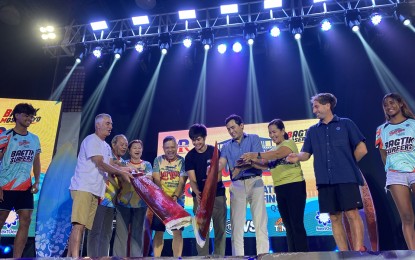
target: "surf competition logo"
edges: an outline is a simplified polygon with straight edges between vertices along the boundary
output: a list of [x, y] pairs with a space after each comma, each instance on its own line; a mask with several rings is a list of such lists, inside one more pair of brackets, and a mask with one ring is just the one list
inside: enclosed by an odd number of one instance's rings
[[330, 218], [328, 213], [320, 213], [318, 210], [316, 213], [315, 219], [317, 220], [318, 224], [318, 226], [316, 226], [316, 231], [320, 232], [325, 231], [332, 231], [331, 222]]

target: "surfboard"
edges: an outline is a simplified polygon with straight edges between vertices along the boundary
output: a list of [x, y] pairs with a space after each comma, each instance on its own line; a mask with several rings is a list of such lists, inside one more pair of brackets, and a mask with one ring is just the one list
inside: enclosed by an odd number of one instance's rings
[[54, 157], [45, 175], [40, 193], [38, 205], [35, 237], [36, 257], [60, 257], [65, 250], [69, 237], [71, 229], [71, 221], [72, 201], [69, 189], [71, 178], [74, 173], [77, 161], [76, 151], [72, 144], [68, 143], [61, 146]]

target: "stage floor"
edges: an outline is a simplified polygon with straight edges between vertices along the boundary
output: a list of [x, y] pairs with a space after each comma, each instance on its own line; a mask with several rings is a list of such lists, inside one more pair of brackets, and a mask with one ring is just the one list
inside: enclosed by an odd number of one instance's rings
[[[363, 259], [415, 259], [415, 251], [405, 250], [395, 250], [393, 251], [371, 252], [363, 252], [365, 253], [351, 251], [345, 252], [319, 252], [297, 253], [282, 253], [266, 254], [258, 256], [233, 257], [231, 256], [221, 257], [213, 256], [199, 257], [195, 256], [178, 258], [181, 259], [198, 259], [196, 260], [205, 259], [240, 259], [277, 260], [317, 260], [356, 259], [362, 260]], [[77, 259], [111, 260], [126, 259], [172, 259], [178, 259], [173, 257], [167, 257], [155, 258], [151, 257], [137, 258], [104, 257], [97, 258], [82, 257]], [[24, 258], [27, 259], [76, 259], [67, 257], [68, 258]]]

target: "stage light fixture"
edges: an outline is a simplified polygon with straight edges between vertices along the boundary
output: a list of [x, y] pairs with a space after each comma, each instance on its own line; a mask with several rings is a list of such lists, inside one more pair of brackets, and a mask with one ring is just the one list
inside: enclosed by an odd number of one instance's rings
[[55, 30], [54, 27], [49, 25], [50, 26], [40, 27], [40, 32], [42, 33], [41, 38], [44, 40], [48, 40], [52, 39], [52, 40], [56, 38], [56, 35], [54, 31]]
[[186, 48], [190, 48], [192, 44], [192, 38], [190, 36], [186, 36], [183, 40], [183, 44]]
[[235, 42], [232, 47], [232, 50], [236, 53], [238, 53], [242, 51], [242, 46], [240, 42]]
[[408, 26], [411, 24], [411, 19], [410, 21], [412, 6], [409, 4], [411, 3], [401, 2], [403, 3], [398, 3], [395, 9], [394, 15], [396, 19], [400, 21], [403, 25]]
[[227, 5], [221, 5], [220, 8], [221, 14], [229, 14], [238, 13], [238, 5], [236, 4], [231, 4]]
[[382, 20], [382, 16], [378, 13], [373, 13], [370, 17], [372, 24], [376, 26], [376, 25], [380, 24], [381, 20]]
[[273, 37], [277, 37], [279, 36], [281, 32], [278, 26], [273, 26], [270, 31], [270, 35]]
[[255, 39], [257, 34], [257, 27], [255, 23], [251, 22], [247, 23], [245, 23], [244, 28], [244, 32], [243, 30], [244, 36], [244, 37], [247, 41], [249, 45], [253, 45]]
[[179, 14], [179, 19], [183, 20], [188, 19], [194, 19], [196, 18], [196, 14], [195, 10], [183, 10], [178, 12]]
[[100, 46], [96, 46], [93, 51], [93, 54], [96, 58], [100, 58], [102, 55], [102, 47]]
[[137, 17], [132, 17], [132, 21], [133, 25], [144, 25], [149, 24], [149, 20], [148, 16], [135, 16]]
[[205, 49], [205, 50], [209, 50], [212, 46], [214, 41], [214, 35], [211, 28], [207, 27], [209, 28], [203, 28], [200, 34], [200, 40]]
[[87, 53], [87, 48], [86, 44], [82, 43], [79, 43], [75, 45], [75, 48], [74, 55], [76, 63], [80, 64], [82, 60], [83, 60]]
[[117, 59], [121, 58], [121, 56], [124, 51], [126, 46], [125, 41], [121, 38], [115, 38], [113, 42], [113, 53], [115, 58]]
[[227, 49], [227, 45], [223, 43], [221, 44], [219, 44], [217, 48], [219, 53], [222, 54], [224, 54], [225, 53]]
[[355, 32], [359, 31], [360, 24], [361, 22], [361, 18], [360, 13], [358, 9], [348, 9], [345, 14], [345, 23], [351, 28], [353, 32]]
[[138, 53], [142, 53], [144, 51], [145, 43], [141, 40], [139, 40], [135, 45], [135, 49]]
[[326, 2], [328, 0], [313, 0], [313, 4], [314, 3]]
[[328, 31], [330, 30], [332, 26], [329, 19], [323, 19], [321, 23], [321, 30], [324, 31]]
[[304, 27], [302, 17], [291, 17], [289, 25], [290, 25], [290, 30], [292, 34], [293, 34], [295, 39], [297, 40], [301, 39], [302, 34], [304, 30]]
[[107, 25], [106, 21], [97, 21], [99, 22], [94, 22], [90, 23], [92, 30], [95, 31], [108, 29], [108, 25]]
[[167, 54], [168, 49], [171, 47], [172, 43], [171, 37], [170, 33], [166, 32], [165, 33], [161, 33], [159, 36], [159, 40], [158, 44], [160, 49], [162, 53], [163, 54]]
[[282, 0], [264, 0], [264, 9], [268, 9], [282, 7]]

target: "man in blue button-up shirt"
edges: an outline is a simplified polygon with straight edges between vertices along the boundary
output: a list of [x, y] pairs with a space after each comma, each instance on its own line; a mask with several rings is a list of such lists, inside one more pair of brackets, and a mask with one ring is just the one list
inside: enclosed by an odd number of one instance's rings
[[232, 176], [232, 183], [230, 187], [231, 226], [232, 228], [231, 234], [232, 256], [244, 256], [244, 227], [246, 219], [246, 214], [247, 202], [250, 204], [251, 212], [255, 228], [257, 254], [269, 253], [269, 245], [267, 225], [268, 218], [264, 198], [264, 184], [261, 177], [262, 171], [254, 168], [249, 165], [241, 165], [237, 162], [244, 153], [251, 152], [255, 152], [259, 153], [263, 151], [258, 135], [243, 133], [244, 125], [241, 117], [237, 115], [231, 115], [225, 121], [228, 132], [232, 138], [229, 142], [225, 143], [221, 151], [220, 164], [223, 166], [228, 165]]
[[347, 237], [342, 222], [342, 214], [345, 213], [351, 226], [351, 231], [353, 239], [353, 250], [364, 251], [363, 240], [363, 223], [358, 211], [363, 205], [359, 189], [359, 185], [363, 185], [363, 179], [357, 163], [368, 151], [364, 142], [366, 140], [357, 127], [350, 119], [344, 118], [340, 118], [332, 113], [337, 101], [336, 97], [329, 93], [322, 93], [315, 96], [311, 99], [313, 106], [313, 112], [320, 120], [320, 122], [310, 127], [307, 132], [303, 147], [301, 152], [297, 154], [290, 154], [287, 159], [289, 162], [305, 161], [309, 159], [312, 154], [314, 154], [314, 168], [317, 186], [319, 193], [319, 204], [320, 212], [329, 213], [332, 224], [333, 235], [339, 250], [344, 251], [348, 250]]

